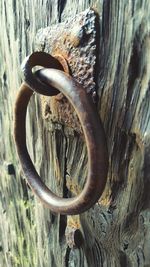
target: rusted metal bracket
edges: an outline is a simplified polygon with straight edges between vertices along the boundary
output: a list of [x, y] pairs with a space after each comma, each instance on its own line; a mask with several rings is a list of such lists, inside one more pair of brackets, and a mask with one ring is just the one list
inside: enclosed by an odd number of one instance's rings
[[[96, 32], [97, 16], [94, 10], [89, 9], [64, 22], [56, 25], [39, 30], [36, 36], [36, 51], [43, 51], [49, 53], [53, 56], [55, 56], [59, 59], [64, 58], [68, 64], [68, 68], [71, 75], [73, 77], [83, 86], [88, 93], [90, 93], [95, 102], [96, 96], [96, 53], [97, 53], [96, 46]], [[78, 119], [73, 109], [65, 97], [61, 94], [51, 97], [43, 96], [41, 97], [42, 109], [43, 118], [52, 120], [54, 122], [59, 122], [68, 126], [72, 128], [78, 132], [82, 132]]]

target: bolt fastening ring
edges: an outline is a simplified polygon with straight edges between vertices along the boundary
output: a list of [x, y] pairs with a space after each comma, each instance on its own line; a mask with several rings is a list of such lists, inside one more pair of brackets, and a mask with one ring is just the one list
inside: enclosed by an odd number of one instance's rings
[[43, 69], [36, 72], [37, 78], [49, 85], [49, 90], [51, 90], [51, 86], [62, 92], [67, 98], [75, 109], [79, 118], [83, 131], [87, 148], [88, 158], [88, 173], [85, 185], [81, 193], [73, 198], [62, 198], [56, 195], [45, 185], [35, 169], [28, 152], [26, 145], [26, 128], [25, 124], [27, 107], [33, 92], [29, 86], [24, 82], [21, 86], [15, 104], [14, 127], [14, 136], [19, 157], [24, 173], [30, 186], [34, 192], [49, 209], [56, 213], [71, 215], [79, 214], [87, 210], [97, 202], [103, 192], [106, 182], [108, 167], [108, 154], [104, 130], [96, 109], [90, 97], [82, 86], [78, 83], [70, 76], [59, 70], [48, 68], [50, 69]]

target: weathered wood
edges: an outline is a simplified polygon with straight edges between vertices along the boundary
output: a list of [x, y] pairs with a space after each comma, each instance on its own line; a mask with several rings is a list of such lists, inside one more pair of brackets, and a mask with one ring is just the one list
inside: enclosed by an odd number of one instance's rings
[[[0, 37], [1, 41], [0, 46], [1, 65], [0, 70], [1, 83], [0, 98], [0, 185], [1, 189], [0, 198], [0, 266], [43, 267], [54, 266], [93, 266], [119, 266], [146, 267], [150, 266], [150, 212], [149, 208], [150, 170], [150, 112], [149, 97], [150, 67], [149, 60], [150, 38], [150, 0], [121, 1], [117, 0], [107, 1], [47, 1], [1, 0], [0, 4], [1, 26]], [[110, 164], [107, 185], [104, 193], [99, 202], [90, 210], [80, 216], [62, 216], [54, 215], [40, 204], [27, 186], [17, 158], [12, 135], [13, 108], [16, 92], [21, 82], [20, 64], [25, 56], [33, 51], [35, 46], [35, 37], [38, 29], [63, 21], [67, 18], [89, 7], [94, 5], [100, 17], [99, 39], [99, 52], [97, 70], [97, 83], [99, 98], [99, 110], [105, 129], [108, 143]], [[35, 97], [30, 104], [27, 126], [28, 147], [36, 167], [40, 174], [53, 191], [62, 196], [80, 191], [86, 176], [86, 149], [82, 138], [70, 128], [64, 126], [56, 122], [52, 124], [49, 120], [42, 119], [39, 97]], [[80, 248], [70, 248], [66, 241], [65, 230], [72, 227], [81, 230], [83, 237], [83, 243]]]

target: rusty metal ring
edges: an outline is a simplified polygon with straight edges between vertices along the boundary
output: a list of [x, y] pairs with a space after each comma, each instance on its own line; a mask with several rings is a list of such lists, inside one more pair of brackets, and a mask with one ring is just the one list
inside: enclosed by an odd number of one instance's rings
[[54, 57], [47, 53], [43, 52], [35, 52], [25, 58], [21, 66], [24, 80], [28, 85], [31, 89], [37, 93], [41, 93], [41, 87], [42, 89], [42, 94], [47, 96], [51, 96], [56, 95], [59, 93], [57, 89], [56, 91], [56, 88], [51, 87], [51, 91], [47, 84], [43, 83], [38, 79], [37, 78], [32, 71], [33, 67], [41, 66], [47, 68], [55, 68], [60, 70], [64, 70], [66, 72], [68, 72], [67, 65], [67, 63], [64, 58], [60, 57], [60, 55], [57, 55]]
[[42, 202], [54, 212], [64, 214], [78, 214], [84, 212], [97, 202], [101, 195], [104, 189], [106, 181], [108, 168], [108, 155], [106, 141], [104, 131], [99, 117], [91, 98], [80, 84], [76, 82], [68, 75], [61, 71], [54, 69], [42, 69], [36, 73], [40, 79], [42, 81], [54, 87], [61, 91], [69, 100], [75, 109], [79, 118], [83, 131], [87, 147], [88, 157], [88, 174], [86, 182], [82, 192], [78, 195], [72, 198], [62, 198], [57, 196], [49, 189], [45, 185], [36, 171], [28, 153], [26, 145], [26, 130], [25, 126], [26, 114], [28, 103], [33, 92], [25, 83], [22, 84], [17, 97], [15, 107], [14, 135], [18, 153], [23, 170], [29, 184], [32, 189]]

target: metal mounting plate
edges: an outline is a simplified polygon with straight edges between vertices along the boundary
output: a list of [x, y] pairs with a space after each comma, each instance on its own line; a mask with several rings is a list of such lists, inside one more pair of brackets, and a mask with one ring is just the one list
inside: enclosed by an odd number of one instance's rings
[[[70, 73], [85, 89], [89, 94], [90, 92], [93, 98], [96, 94], [95, 74], [96, 58], [96, 26], [97, 16], [94, 10], [89, 9], [64, 22], [39, 30], [36, 36], [36, 51], [43, 51], [49, 53], [54, 56], [59, 55], [63, 56], [66, 60], [68, 64]], [[42, 113], [45, 119], [49, 117], [52, 121], [56, 121], [64, 124], [70, 127], [79, 132], [81, 132], [80, 124], [78, 123], [78, 119], [73, 109], [68, 102], [64, 96], [60, 95], [53, 97], [42, 97]]]

